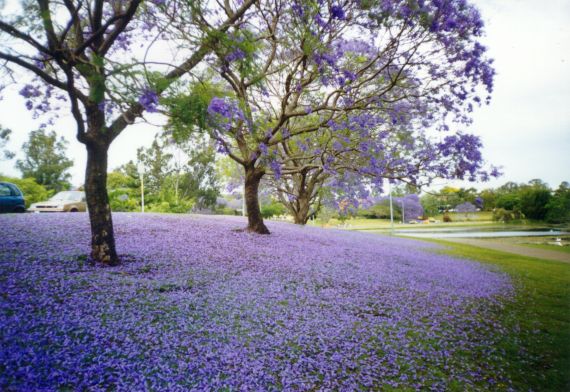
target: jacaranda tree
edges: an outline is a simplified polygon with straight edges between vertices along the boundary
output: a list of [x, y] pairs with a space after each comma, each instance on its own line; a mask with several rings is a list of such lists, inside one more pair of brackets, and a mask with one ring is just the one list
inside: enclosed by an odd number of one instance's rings
[[383, 180], [403, 182], [416, 188], [430, 184], [434, 178], [485, 180], [491, 175], [497, 175], [496, 171], [487, 172], [483, 167], [480, 151], [482, 144], [477, 136], [461, 133], [445, 136], [442, 140], [440, 135], [427, 136], [422, 127], [417, 127], [413, 121], [405, 121], [402, 115], [395, 124], [391, 121], [383, 121], [381, 116], [366, 115], [363, 122], [363, 116], [352, 116], [349, 122], [337, 123], [305, 137], [285, 140], [275, 148], [281, 168], [281, 178], [270, 177], [269, 183], [293, 216], [295, 223], [306, 224], [310, 213], [317, 211], [316, 206], [320, 204], [321, 188], [325, 186], [342, 200], [352, 199], [352, 203], [356, 203], [355, 197], [362, 197], [366, 188], [373, 189], [379, 194], [383, 189]]
[[[464, 145], [474, 141], [457, 134], [459, 126], [468, 124], [473, 107], [490, 98], [494, 71], [484, 49], [478, 40], [482, 33], [483, 22], [477, 9], [466, 1], [417, 0], [347, 1], [340, 2], [271, 0], [258, 2], [239, 23], [239, 29], [232, 29], [216, 52], [217, 60], [208, 62], [216, 75], [213, 81], [219, 92], [208, 102], [209, 129], [220, 150], [244, 167], [245, 173], [245, 190], [249, 230], [258, 233], [269, 233], [260, 215], [258, 195], [260, 181], [268, 173], [280, 178], [283, 174], [306, 170], [305, 164], [293, 168], [280, 152], [288, 142], [301, 143], [308, 135], [326, 130], [350, 135], [367, 144], [371, 151], [382, 149], [381, 131], [386, 132], [404, 116], [407, 122], [414, 123], [414, 140], [432, 140], [421, 136], [432, 131], [438, 133], [439, 143], [431, 143], [431, 150], [422, 150], [424, 162], [436, 161], [434, 155], [449, 156], [450, 149], [468, 151], [463, 165], [442, 166], [438, 170], [445, 174], [454, 169], [457, 176], [479, 174], [481, 160], [478, 148], [470, 149]], [[359, 171], [386, 175], [386, 163], [364, 152]], [[322, 156], [322, 141], [313, 144], [313, 155]], [[390, 163], [397, 157], [385, 157]], [[409, 163], [409, 170], [418, 170]]]
[[[146, 111], [156, 111], [159, 96], [174, 82], [197, 66], [215, 47], [223, 34], [239, 19], [255, 0], [247, 0], [233, 6], [227, 1], [221, 6], [200, 1], [136, 0], [62, 0], [24, 0], [19, 3], [18, 8], [3, 9], [0, 21], [0, 57], [6, 81], [23, 82], [19, 93], [26, 99], [26, 106], [36, 114], [51, 113], [65, 100], [77, 125], [76, 138], [87, 147], [87, 162], [85, 184], [92, 236], [92, 259], [111, 265], [120, 263], [116, 251], [111, 213], [106, 186], [108, 148], [120, 133]], [[172, 36], [171, 32], [184, 33], [186, 40], [177, 52], [178, 56], [173, 55], [159, 42]], [[219, 7], [218, 13], [208, 7]]]

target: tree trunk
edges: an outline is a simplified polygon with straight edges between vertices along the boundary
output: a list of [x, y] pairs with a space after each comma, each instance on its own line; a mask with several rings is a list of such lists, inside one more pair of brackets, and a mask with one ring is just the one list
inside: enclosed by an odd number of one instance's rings
[[94, 260], [111, 266], [120, 264], [116, 251], [113, 226], [111, 212], [107, 190], [107, 174], [108, 152], [108, 145], [99, 145], [87, 144], [87, 160], [85, 186], [87, 204], [91, 226], [91, 256]]
[[310, 205], [309, 195], [303, 192], [299, 194], [295, 202], [295, 207], [293, 216], [295, 224], [304, 225], [307, 223], [309, 217]]
[[269, 230], [264, 224], [260, 209], [259, 202], [258, 193], [260, 181], [264, 174], [264, 172], [252, 167], [245, 167], [245, 200], [248, 218], [248, 224], [247, 229], [248, 231], [260, 234], [270, 234]]

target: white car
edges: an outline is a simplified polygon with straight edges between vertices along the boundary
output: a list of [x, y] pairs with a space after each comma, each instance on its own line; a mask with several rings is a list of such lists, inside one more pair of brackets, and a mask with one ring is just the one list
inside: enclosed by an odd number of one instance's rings
[[81, 191], [64, 191], [58, 193], [46, 201], [34, 203], [28, 208], [28, 211], [33, 212], [85, 212], [87, 208], [86, 205], [85, 193]]

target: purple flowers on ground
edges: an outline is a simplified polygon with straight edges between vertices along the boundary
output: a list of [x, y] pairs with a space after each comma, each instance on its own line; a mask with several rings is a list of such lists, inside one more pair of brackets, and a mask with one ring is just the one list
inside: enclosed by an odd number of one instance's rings
[[88, 251], [89, 222], [86, 215], [23, 215], [0, 216], [2, 227], [9, 227], [0, 238], [0, 390], [153, 390], [157, 391], [216, 390], [358, 390], [404, 388], [412, 390], [491, 389], [494, 382], [508, 383], [496, 343], [508, 331], [496, 320], [505, 300], [513, 294], [510, 279], [479, 264], [432, 253], [433, 245], [408, 240], [350, 232], [317, 229], [270, 222], [271, 236], [259, 236], [236, 230], [246, 225], [242, 218], [125, 214], [114, 214], [118, 247], [125, 256], [121, 268], [104, 268], [91, 265], [83, 255]]

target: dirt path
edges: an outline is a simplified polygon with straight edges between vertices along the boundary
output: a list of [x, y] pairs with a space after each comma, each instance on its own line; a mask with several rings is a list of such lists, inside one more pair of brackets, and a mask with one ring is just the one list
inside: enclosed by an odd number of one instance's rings
[[517, 245], [506, 242], [502, 242], [499, 240], [486, 240], [462, 238], [446, 238], [445, 241], [454, 242], [464, 244], [511, 253], [530, 257], [534, 257], [542, 259], [552, 260], [570, 263], [570, 254], [566, 253], [548, 250]]

